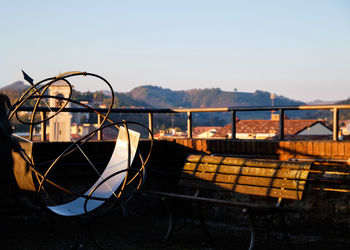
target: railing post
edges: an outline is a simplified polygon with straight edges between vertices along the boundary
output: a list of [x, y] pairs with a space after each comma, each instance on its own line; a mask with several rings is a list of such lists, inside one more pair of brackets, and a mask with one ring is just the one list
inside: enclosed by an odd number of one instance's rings
[[189, 110], [187, 113], [187, 124], [188, 138], [192, 138], [192, 114]]
[[231, 119], [232, 117], [231, 126], [231, 138], [232, 140], [236, 139], [236, 111], [231, 111]]
[[[148, 124], [149, 129], [152, 133], [152, 135], [154, 131], [153, 122], [153, 113], [151, 112], [149, 113], [148, 114], [148, 122], [149, 126]], [[151, 137], [153, 136], [149, 135], [149, 139], [153, 138]]]
[[338, 118], [339, 120], [339, 109], [335, 108], [333, 108], [333, 141], [338, 141], [339, 125]]
[[279, 109], [279, 140], [284, 140], [284, 109]]
[[[42, 122], [41, 125], [41, 141], [46, 141], [46, 122]], [[46, 119], [46, 112], [40, 112], [41, 118], [42, 121]]]
[[[99, 131], [98, 129], [97, 136], [98, 141], [101, 141], [103, 138], [103, 134], [101, 128]], [[101, 125], [101, 116], [102, 115], [98, 114], [98, 122], [97, 120], [98, 123], [99, 128]]]

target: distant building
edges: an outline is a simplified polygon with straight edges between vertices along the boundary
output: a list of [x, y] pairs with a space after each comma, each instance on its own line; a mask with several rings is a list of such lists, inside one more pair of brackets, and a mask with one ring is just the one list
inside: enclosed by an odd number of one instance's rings
[[198, 138], [209, 138], [211, 137], [219, 131], [222, 127], [214, 126], [201, 126], [199, 127], [194, 127], [192, 133], [193, 133], [193, 137]]
[[187, 137], [187, 133], [186, 132], [176, 131], [174, 130], [176, 129], [171, 129], [167, 131], [163, 130], [160, 130], [159, 133], [153, 135], [155, 136], [152, 136], [156, 139], [174, 138], [178, 138]]
[[[236, 120], [236, 139], [273, 139], [277, 137], [279, 133], [279, 121], [274, 115], [271, 120]], [[291, 139], [319, 137], [323, 137], [327, 138], [332, 136], [332, 130], [320, 120], [302, 120], [300, 119], [296, 120], [288, 119], [284, 119], [284, 135]], [[218, 138], [230, 138], [232, 135], [231, 128], [231, 124], [228, 124], [217, 132], [213, 137]]]
[[[71, 120], [72, 116], [70, 113], [65, 112], [61, 112], [61, 113], [49, 120], [49, 141], [70, 141]], [[69, 98], [70, 88], [67, 83], [62, 80], [60, 80], [52, 84], [49, 88], [49, 96], [55, 96]], [[50, 98], [49, 101], [49, 106], [57, 108], [64, 106], [66, 102], [65, 100]], [[51, 116], [55, 113], [51, 111], [50, 116]], [[70, 103], [68, 103], [66, 107], [70, 107]]]
[[344, 119], [343, 124], [340, 128], [342, 135], [350, 135], [350, 120], [345, 120]]
[[[222, 128], [223, 127], [213, 126], [203, 126], [199, 127], [194, 127], [192, 133], [193, 138], [209, 138], [213, 136], [218, 130]], [[154, 134], [154, 138], [158, 139], [171, 138], [185, 138], [188, 136], [188, 132], [177, 131], [174, 129], [170, 129], [166, 130], [160, 130], [158, 134]]]
[[92, 125], [88, 124], [77, 125], [75, 122], [71, 127], [71, 134], [73, 138], [77, 138], [82, 137], [86, 135], [92, 131], [96, 128]]

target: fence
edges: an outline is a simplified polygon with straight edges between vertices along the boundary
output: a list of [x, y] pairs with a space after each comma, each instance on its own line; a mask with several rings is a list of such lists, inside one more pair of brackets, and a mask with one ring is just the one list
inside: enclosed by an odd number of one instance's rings
[[[192, 138], [192, 130], [193, 124], [192, 113], [203, 112], [230, 112], [232, 117], [231, 124], [231, 133], [232, 135], [230, 139], [236, 139], [236, 116], [237, 112], [256, 111], [279, 111], [279, 131], [278, 140], [284, 140], [284, 127], [285, 111], [296, 110], [331, 110], [333, 113], [333, 141], [338, 141], [339, 125], [339, 111], [350, 109], [350, 104], [346, 104], [344, 105], [309, 105], [289, 106], [271, 107], [273, 106], [259, 107], [229, 107], [207, 108], [172, 108], [162, 109], [144, 108], [146, 109], [118, 108], [112, 109], [110, 113], [135, 113], [133, 114], [141, 113], [148, 114], [148, 126], [152, 133], [154, 129], [153, 124], [153, 115], [161, 113], [187, 113], [187, 124], [188, 138]], [[83, 108], [66, 108], [62, 110], [62, 112], [81, 113], [90, 113], [94, 111]], [[60, 110], [57, 108], [37, 107], [37, 111], [40, 112], [42, 117], [45, 118], [47, 113]], [[42, 125], [41, 136], [42, 141], [46, 141], [46, 125], [44, 121]], [[30, 107], [21, 107], [19, 111], [31, 111], [34, 109]], [[106, 113], [108, 109], [95, 108], [95, 110], [101, 113]], [[102, 132], [99, 130], [98, 136], [98, 140], [102, 140]], [[98, 124], [102, 120], [99, 114], [98, 119]]]

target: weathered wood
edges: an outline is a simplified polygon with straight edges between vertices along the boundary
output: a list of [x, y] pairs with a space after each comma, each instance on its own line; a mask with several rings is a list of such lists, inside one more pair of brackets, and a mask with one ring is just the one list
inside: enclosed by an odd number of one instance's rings
[[272, 160], [266, 160], [252, 159], [233, 157], [217, 156], [195, 155], [191, 155], [187, 158], [187, 162], [199, 163], [203, 163], [224, 165], [247, 166], [261, 167], [270, 168], [278, 168], [299, 169], [297, 170], [303, 169], [308, 170], [312, 164], [311, 162], [291, 162]]
[[211, 173], [215, 173], [230, 174], [241, 175], [258, 176], [276, 178], [301, 179], [305, 180], [307, 178], [309, 171], [305, 170], [280, 169], [276, 168], [259, 168], [255, 167], [243, 166], [231, 165], [233, 166], [225, 165], [201, 164], [186, 162], [184, 166], [183, 170]]
[[[201, 181], [208, 181], [214, 183], [215, 185], [218, 183], [237, 184], [241, 184], [254, 186], [267, 187], [282, 188], [291, 189], [304, 190], [306, 181], [294, 180], [286, 179], [270, 178], [254, 176], [249, 176], [226, 174], [208, 173], [189, 171], [183, 171], [182, 179], [187, 179]], [[180, 184], [181, 186], [181, 179]]]
[[182, 174], [179, 183], [180, 186], [203, 189], [227, 191], [252, 195], [299, 200], [301, 200], [311, 166], [311, 162], [290, 162], [271, 160], [248, 159], [244, 158], [221, 156], [190, 155], [184, 164]]

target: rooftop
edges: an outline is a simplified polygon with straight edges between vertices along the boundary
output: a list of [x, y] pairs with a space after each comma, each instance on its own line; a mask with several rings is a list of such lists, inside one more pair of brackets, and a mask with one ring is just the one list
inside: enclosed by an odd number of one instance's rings
[[[279, 134], [279, 120], [238, 120], [236, 123], [236, 133], [252, 133], [271, 134], [272, 130], [275, 134]], [[293, 135], [297, 134], [305, 129], [310, 127], [318, 123], [319, 123], [328, 128], [322, 121], [318, 120], [290, 120], [286, 119], [284, 122], [284, 131], [285, 135]], [[232, 125], [229, 124], [219, 130], [213, 137], [226, 137], [228, 133], [231, 133], [231, 129]]]

